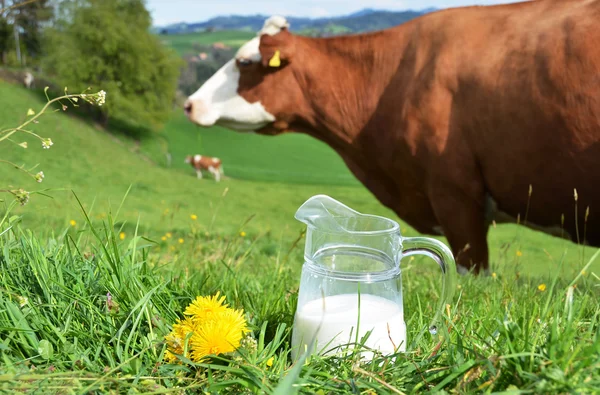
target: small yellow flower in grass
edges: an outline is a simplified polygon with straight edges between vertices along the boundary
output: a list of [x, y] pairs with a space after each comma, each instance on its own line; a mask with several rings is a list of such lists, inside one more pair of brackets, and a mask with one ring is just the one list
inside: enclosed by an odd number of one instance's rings
[[191, 213], [190, 218], [195, 221], [196, 219], [197, 221], [197, 216], [196, 214], [192, 214]]
[[521, 257], [522, 255], [522, 253], [519, 249], [517, 252], [516, 250], [516, 255], [517, 257]]
[[178, 241], [181, 245], [182, 244], [184, 243], [184, 239], [183, 238], [179, 238]]
[[72, 227], [76, 226], [76, 221], [74, 220], [70, 220], [70, 224]]
[[272, 366], [274, 361], [274, 357], [270, 357], [267, 361], [266, 363], [267, 367], [271, 367]]
[[192, 359], [198, 362], [204, 360], [207, 356], [223, 354], [235, 351], [239, 346], [243, 335], [249, 331], [242, 310], [238, 310], [226, 309], [225, 311], [212, 318], [214, 319], [198, 324], [198, 329], [192, 337]]
[[167, 238], [171, 238], [172, 236], [173, 235], [169, 232], [167, 232], [166, 235]]
[[538, 290], [543, 292], [544, 291], [546, 290], [546, 286], [545, 284], [541, 284], [537, 287], [538, 289]]
[[581, 275], [585, 275], [586, 273], [586, 271], [585, 270], [581, 270]]
[[245, 237], [246, 236], [246, 232], [242, 231], [241, 230], [240, 235], [241, 237]]
[[167, 237], [166, 236], [162, 236], [161, 239], [162, 241], [166, 241], [167, 239]]
[[120, 232], [119, 236], [120, 240], [124, 240], [126, 236], [124, 232]]
[[494, 279], [497, 278], [497, 274], [494, 272], [493, 271], [492, 276]]
[[30, 116], [35, 115], [35, 111], [33, 109], [29, 108], [27, 112], [27, 116]]
[[170, 362], [177, 362], [176, 354], [183, 355], [187, 338], [187, 348], [190, 352], [186, 356], [194, 362], [200, 362], [210, 355], [217, 355], [232, 352], [241, 347], [245, 347], [244, 337], [249, 331], [243, 310], [234, 310], [225, 303], [225, 296], [220, 296], [218, 291], [215, 296], [199, 296], [187, 306], [183, 314], [187, 316], [184, 320], [177, 320], [170, 334], [165, 337], [168, 349], [164, 359]]

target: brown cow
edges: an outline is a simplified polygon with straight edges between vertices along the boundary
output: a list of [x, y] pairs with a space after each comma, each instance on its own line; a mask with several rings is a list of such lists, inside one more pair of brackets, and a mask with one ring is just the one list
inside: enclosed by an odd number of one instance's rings
[[[329, 38], [310, 38], [291, 34], [283, 17], [270, 17], [258, 36], [241, 47], [235, 58], [225, 65], [188, 99], [184, 109], [192, 121], [203, 126], [222, 125], [235, 130], [275, 135], [290, 130], [306, 133], [329, 144], [336, 150], [359, 180], [386, 206], [423, 234], [445, 234], [461, 269], [489, 270], [486, 235], [491, 221], [504, 222], [518, 217], [536, 229], [562, 228], [571, 240], [583, 242], [586, 219], [586, 243], [600, 247], [600, 37], [600, 1], [548, 0], [493, 6], [477, 6], [449, 9], [427, 14], [396, 27], [377, 32]], [[578, 195], [576, 216], [574, 190]]]
[[202, 179], [202, 170], [208, 170], [215, 178], [216, 182], [219, 182], [221, 177], [224, 173], [222, 165], [222, 161], [218, 158], [206, 156], [203, 156], [198, 154], [193, 156], [190, 155], [186, 156], [185, 162], [191, 165], [196, 171], [198, 179]]

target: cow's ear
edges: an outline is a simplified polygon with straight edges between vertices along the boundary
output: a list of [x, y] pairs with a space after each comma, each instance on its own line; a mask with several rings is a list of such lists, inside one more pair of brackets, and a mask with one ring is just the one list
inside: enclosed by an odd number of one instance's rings
[[261, 55], [263, 67], [276, 68], [280, 67], [284, 64], [290, 62], [293, 56], [293, 37], [285, 27], [280, 32], [274, 35], [263, 34], [260, 38], [260, 43], [259, 50]]

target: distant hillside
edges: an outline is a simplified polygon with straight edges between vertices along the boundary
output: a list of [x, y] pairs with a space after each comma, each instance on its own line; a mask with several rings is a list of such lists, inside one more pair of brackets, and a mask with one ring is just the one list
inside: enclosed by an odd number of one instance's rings
[[[287, 17], [293, 30], [311, 35], [327, 35], [378, 30], [398, 25], [429, 12], [436, 11], [432, 8], [418, 11], [410, 10], [397, 12], [367, 8], [349, 15], [343, 16], [320, 18], [311, 18]], [[192, 23], [178, 23], [167, 26], [154, 28], [155, 32], [163, 34], [176, 34], [211, 31], [228, 30], [242, 30], [256, 32], [261, 28], [268, 15], [257, 14], [248, 16], [234, 15], [216, 17], [204, 22]]]

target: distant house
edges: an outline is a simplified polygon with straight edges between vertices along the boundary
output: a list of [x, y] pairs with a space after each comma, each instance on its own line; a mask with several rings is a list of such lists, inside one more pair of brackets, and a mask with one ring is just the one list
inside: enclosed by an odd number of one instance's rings
[[212, 46], [213, 49], [217, 49], [226, 50], [230, 49], [230, 47], [225, 45], [225, 44], [221, 42], [216, 42], [218, 43], [214, 43]]

